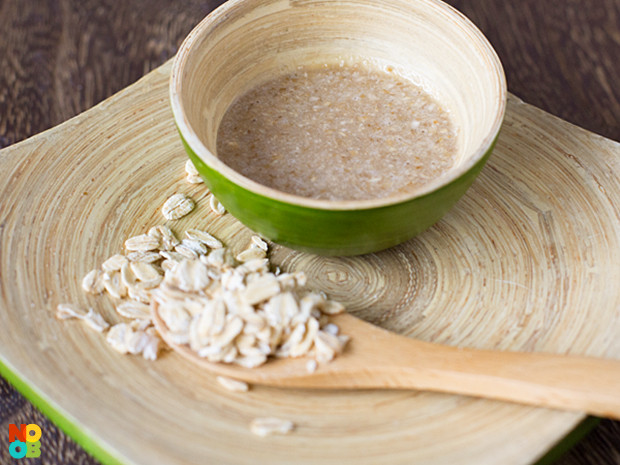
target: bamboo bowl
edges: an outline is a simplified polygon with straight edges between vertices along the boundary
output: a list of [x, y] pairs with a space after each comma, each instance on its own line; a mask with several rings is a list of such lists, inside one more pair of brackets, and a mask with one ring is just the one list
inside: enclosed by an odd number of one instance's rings
[[[274, 241], [291, 247], [325, 255], [353, 255], [377, 251], [400, 243], [418, 234], [433, 224], [454, 205], [472, 183], [491, 153], [504, 116], [507, 92], [502, 66], [490, 44], [472, 23], [451, 7], [437, 0], [386, 0], [379, 2], [369, 0], [331, 1], [311, 0], [231, 0], [205, 18], [185, 39], [173, 64], [170, 86], [170, 95], [175, 121], [187, 152], [208, 186], [228, 210], [249, 228]], [[364, 59], [378, 66], [391, 66], [401, 75], [424, 87], [449, 111], [458, 131], [457, 160], [453, 168], [432, 182], [414, 191], [377, 199], [350, 201], [315, 200], [285, 193], [259, 184], [238, 173], [218, 159], [215, 150], [218, 127], [227, 109], [235, 99], [256, 85], [304, 64], [314, 64]]]

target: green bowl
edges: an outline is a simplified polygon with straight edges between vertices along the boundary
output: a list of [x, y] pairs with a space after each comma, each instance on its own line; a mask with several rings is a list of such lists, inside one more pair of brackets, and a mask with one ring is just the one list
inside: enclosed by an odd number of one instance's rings
[[[465, 17], [448, 5], [436, 0], [353, 0], [345, 1], [329, 0], [230, 0], [205, 18], [185, 39], [174, 62], [170, 86], [170, 97], [175, 120], [186, 150], [207, 185], [229, 212], [254, 231], [275, 242], [294, 248], [324, 255], [354, 255], [378, 251], [406, 241], [431, 226], [454, 205], [472, 183], [491, 153], [504, 116], [507, 94], [505, 77], [498, 57], [481, 32]], [[448, 110], [458, 130], [457, 160], [453, 168], [432, 182], [414, 191], [377, 199], [348, 201], [317, 200], [289, 194], [259, 184], [235, 171], [217, 158], [215, 150], [218, 126], [225, 112], [235, 99], [259, 83], [293, 70], [300, 65], [348, 60], [353, 58], [367, 60], [377, 66], [389, 66], [429, 92]]]

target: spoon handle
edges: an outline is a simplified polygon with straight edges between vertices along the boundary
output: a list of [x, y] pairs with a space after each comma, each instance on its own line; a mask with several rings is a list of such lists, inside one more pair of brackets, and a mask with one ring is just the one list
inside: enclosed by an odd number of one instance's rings
[[410, 366], [418, 364], [419, 355], [412, 355], [407, 365], [396, 362], [392, 365], [394, 373], [401, 372], [403, 387], [411, 387], [470, 395], [562, 409], [584, 411], [598, 416], [620, 418], [620, 361], [536, 353], [525, 353], [464, 350], [451, 352], [439, 366]]
[[[362, 322], [359, 326], [355, 323], [349, 328], [356, 337], [352, 340], [352, 355], [345, 370], [349, 372], [349, 387], [371, 387], [410, 388], [468, 395], [560, 409], [582, 411], [599, 416], [620, 419], [620, 361], [577, 356], [465, 349], [430, 343], [395, 335]], [[361, 362], [356, 369], [353, 360]]]

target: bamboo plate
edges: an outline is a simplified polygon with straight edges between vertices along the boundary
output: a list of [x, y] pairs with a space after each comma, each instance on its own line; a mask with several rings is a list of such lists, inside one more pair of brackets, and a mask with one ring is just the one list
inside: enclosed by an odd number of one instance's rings
[[[285, 464], [525, 464], [534, 462], [581, 421], [584, 415], [455, 396], [407, 391], [314, 392], [256, 387], [247, 394], [231, 393], [176, 354], [168, 353], [155, 363], [113, 352], [101, 336], [78, 323], [55, 320], [55, 304], [68, 301], [101, 309], [109, 321], [115, 320], [110, 302], [102, 297], [85, 297], [78, 284], [84, 274], [120, 249], [124, 239], [161, 222], [160, 205], [175, 190], [191, 194], [199, 203], [197, 211], [171, 226], [178, 231], [197, 224], [210, 230], [238, 251], [247, 245], [251, 233], [231, 216], [215, 217], [206, 206], [204, 188], [183, 182], [185, 156], [173, 123], [166, 95], [170, 62], [98, 106], [53, 129], [0, 152], [2, 208], [0, 215], [0, 327], [0, 368], [3, 374], [102, 462], [134, 464]], [[305, 269], [312, 285], [345, 302], [354, 313], [384, 327], [424, 340], [477, 348], [540, 351], [620, 358], [620, 185], [620, 145], [585, 131], [510, 97], [506, 121], [493, 156], [470, 191], [441, 222], [417, 238], [385, 252], [356, 258], [322, 258], [275, 247], [272, 259], [286, 269]], [[256, 416], [291, 418], [298, 426], [293, 435], [260, 439], [249, 433], [248, 424]]]

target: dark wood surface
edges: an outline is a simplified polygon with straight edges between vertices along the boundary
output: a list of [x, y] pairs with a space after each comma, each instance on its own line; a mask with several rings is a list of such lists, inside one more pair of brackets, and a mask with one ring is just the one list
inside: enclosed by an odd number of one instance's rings
[[[200, 19], [221, 2], [192, 0], [0, 0], [0, 149], [61, 123], [137, 80], [141, 76], [173, 56], [182, 39]], [[620, 0], [449, 0], [482, 29], [496, 49], [504, 65], [510, 91], [526, 101], [575, 124], [615, 140], [620, 140]], [[0, 378], [0, 463], [7, 456], [8, 423], [38, 423], [45, 433], [41, 459], [18, 462], [66, 465], [98, 463], [59, 431], [27, 401]], [[620, 465], [620, 422], [604, 420], [589, 436], [558, 461], [557, 465]]]

